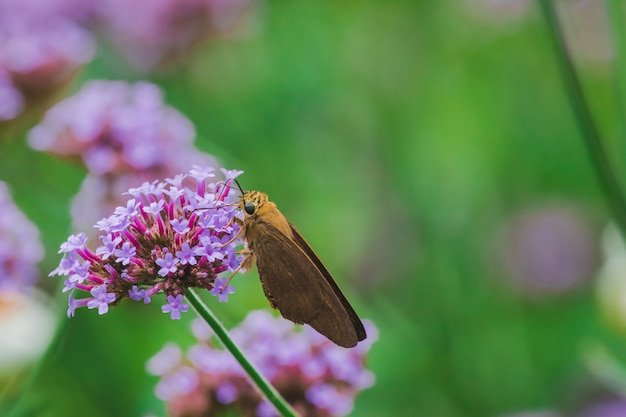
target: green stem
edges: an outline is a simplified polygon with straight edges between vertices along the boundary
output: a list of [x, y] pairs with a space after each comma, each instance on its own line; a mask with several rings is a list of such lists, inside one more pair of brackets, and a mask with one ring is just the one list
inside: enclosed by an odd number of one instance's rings
[[291, 407], [280, 395], [275, 389], [248, 360], [228, 334], [227, 330], [207, 306], [203, 302], [198, 296], [193, 289], [185, 289], [185, 296], [193, 307], [202, 318], [206, 321], [223, 344], [241, 365], [246, 372], [264, 395], [276, 408], [283, 416], [295, 417], [299, 416]]
[[614, 63], [615, 100], [619, 118], [619, 138], [618, 143], [621, 150], [620, 158], [621, 168], [624, 168], [626, 161], [626, 107], [624, 101], [626, 97], [626, 28], [624, 24], [624, 15], [623, 0], [605, 0], [606, 8], [610, 23], [611, 34], [611, 38], [615, 56]]
[[611, 168], [607, 154], [602, 143], [598, 129], [591, 114], [590, 109], [584, 95], [582, 85], [578, 77], [572, 60], [568, 52], [563, 34], [558, 21], [552, 0], [539, 0], [539, 4], [550, 32], [566, 89], [593, 166], [614, 217], [623, 234], [626, 235], [626, 203], [618, 182]]

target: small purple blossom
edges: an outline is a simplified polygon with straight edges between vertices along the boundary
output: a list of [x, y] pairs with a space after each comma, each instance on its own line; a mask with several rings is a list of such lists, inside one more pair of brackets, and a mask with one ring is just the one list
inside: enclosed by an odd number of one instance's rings
[[102, 245], [96, 249], [96, 255], [101, 256], [103, 260], [109, 259], [109, 256], [113, 255], [119, 243], [121, 243], [122, 239], [119, 235], [115, 237], [109, 235], [105, 235], [100, 237], [101, 242], [102, 240]]
[[167, 195], [173, 200], [175, 200], [179, 198], [184, 194], [184, 190], [180, 189], [176, 186], [172, 185], [169, 189], [162, 191]]
[[[353, 410], [355, 396], [373, 383], [373, 374], [365, 368], [365, 356], [375, 339], [364, 341], [351, 350], [340, 347], [306, 327], [298, 331], [295, 325], [264, 310], [250, 312], [242, 323], [230, 332], [232, 338], [293, 407], [303, 415], [310, 416], [338, 417], [347, 415]], [[186, 358], [180, 358], [181, 349], [175, 345], [169, 344], [149, 362], [150, 372], [162, 378], [155, 389], [156, 396], [168, 402], [167, 407], [173, 417], [181, 417], [187, 415], [216, 415], [217, 409], [227, 413], [231, 411], [245, 415], [279, 416], [273, 405], [261, 397], [251, 386], [248, 378], [230, 353], [213, 346], [203, 333], [195, 345], [188, 349]], [[172, 377], [182, 369], [192, 369], [198, 382], [194, 389], [184, 394], [170, 382]], [[347, 361], [346, 379], [331, 371], [339, 358]], [[371, 380], [369, 385], [354, 385], [355, 376], [360, 374]], [[364, 320], [369, 335], [377, 335], [376, 329], [370, 321]], [[216, 402], [195, 402], [193, 398], [216, 398]], [[316, 372], [311, 372], [311, 363], [315, 363]]]
[[[200, 256], [205, 256], [208, 260], [212, 262], [218, 260], [223, 260], [227, 254], [220, 250], [222, 245], [219, 241], [216, 241], [216, 237], [213, 233], [208, 235], [201, 235], [199, 238], [201, 244], [193, 249], [195, 255]], [[203, 227], [207, 227], [216, 230], [210, 226], [212, 225], [203, 225]]]
[[[179, 319], [181, 314], [189, 309], [182, 298], [186, 288], [218, 288], [220, 301], [226, 301], [235, 290], [230, 286], [224, 287], [226, 278], [219, 279], [218, 274], [230, 269], [241, 261], [234, 250], [240, 241], [218, 246], [214, 242], [230, 241], [240, 229], [234, 218], [240, 216], [239, 209], [233, 205], [226, 205], [217, 198], [216, 188], [221, 186], [220, 181], [205, 182], [200, 186], [197, 179], [188, 174], [180, 174], [174, 186], [168, 182], [147, 183], [140, 187], [129, 190], [130, 202], [114, 210], [114, 214], [98, 223], [101, 245], [93, 252], [87, 246], [87, 236], [83, 233], [71, 236], [61, 246], [62, 258], [59, 265], [50, 275], [63, 275], [65, 284], [64, 291], [69, 291], [68, 316], [73, 316], [76, 308], [87, 306], [92, 309], [98, 308], [100, 314], [106, 313], [110, 305], [116, 305], [125, 298], [148, 303], [156, 293], [165, 293], [169, 302], [162, 308], [173, 319]], [[204, 195], [214, 195], [213, 201], [207, 200], [207, 207], [200, 210], [188, 210], [189, 201], [197, 201], [200, 191]], [[211, 225], [222, 222], [225, 217], [233, 223], [229, 232]], [[183, 234], [179, 234], [182, 227], [189, 230]]]
[[94, 287], [91, 291], [92, 299], [88, 301], [87, 306], [89, 309], [98, 308], [98, 312], [100, 315], [104, 314], [108, 312], [109, 304], [116, 300], [116, 295], [113, 293], [107, 293], [106, 285], [104, 284], [100, 286]]
[[82, 284], [84, 280], [88, 278], [89, 274], [89, 270], [90, 264], [86, 263], [81, 264], [80, 262], [77, 262], [72, 265], [70, 272], [69, 281], [73, 283], [77, 283]]
[[164, 206], [165, 201], [161, 200], [157, 202], [151, 202], [148, 207], [143, 207], [143, 211], [148, 214], [156, 215], [161, 212]]
[[188, 227], [189, 221], [186, 219], [173, 219], [171, 222], [173, 230], [178, 234], [182, 234], [186, 233], [190, 231], [190, 227]]
[[124, 242], [120, 248], [115, 250], [114, 254], [116, 257], [116, 262], [118, 262], [125, 266], [129, 264], [131, 259], [136, 253], [136, 247], [131, 244], [131, 242]]
[[181, 250], [177, 251], [176, 256], [179, 260], [181, 265], [197, 265], [197, 260], [196, 260], [194, 251], [190, 248], [189, 243], [185, 242], [181, 246]]
[[134, 198], [129, 200], [128, 199], [127, 205], [124, 207], [117, 207], [114, 214], [123, 218], [126, 217], [132, 217], [137, 215], [139, 206], [139, 202], [137, 202]]
[[162, 268], [157, 272], [161, 276], [165, 276], [178, 270], [178, 265], [179, 259], [175, 257], [170, 253], [168, 251], [163, 258], [156, 259], [156, 264]]
[[180, 319], [181, 315], [180, 313], [188, 311], [188, 305], [183, 303], [183, 295], [178, 293], [175, 297], [171, 295], [167, 297], [168, 304], [162, 305], [162, 313], [171, 313], [171, 319], [176, 320]]
[[68, 318], [73, 317], [75, 313], [75, 309], [81, 307], [85, 307], [90, 301], [91, 300], [87, 298], [81, 299], [74, 299], [71, 293], [68, 299], [68, 309], [67, 314]]
[[84, 248], [87, 241], [87, 237], [85, 233], [80, 233], [76, 235], [70, 235], [66, 242], [62, 243], [60, 247], [59, 253], [66, 253], [71, 252], [75, 250], [79, 250]]
[[216, 279], [213, 284], [214, 286], [212, 290], [211, 289], [211, 294], [218, 297], [219, 302], [228, 302], [228, 294], [233, 294], [235, 291], [234, 287], [227, 285], [228, 278], [224, 278], [220, 279]]
[[137, 285], [134, 285], [130, 291], [129, 289], [129, 296], [132, 300], [137, 301], [143, 300], [144, 304], [148, 304], [152, 301], [151, 300], [149, 293], [144, 289], [139, 289]]

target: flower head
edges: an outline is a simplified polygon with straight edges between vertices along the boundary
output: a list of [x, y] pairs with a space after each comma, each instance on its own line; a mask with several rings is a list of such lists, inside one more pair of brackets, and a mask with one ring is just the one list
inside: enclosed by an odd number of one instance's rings
[[[370, 321], [364, 321], [370, 337], [352, 349], [345, 349], [334, 344], [307, 327], [297, 331], [295, 325], [271, 314], [264, 310], [251, 312], [240, 325], [231, 331], [231, 336], [249, 358], [301, 415], [317, 417], [344, 416], [352, 411], [355, 395], [374, 384], [374, 375], [364, 367], [365, 356], [376, 337], [376, 329]], [[149, 371], [162, 377], [155, 390], [157, 397], [167, 401], [172, 416], [197, 415], [214, 415], [215, 410], [232, 409], [246, 415], [267, 416], [279, 416], [277, 410], [254, 390], [240, 366], [229, 352], [213, 347], [200, 327], [205, 328], [207, 324], [198, 319], [194, 323], [194, 329], [199, 339], [198, 344], [188, 350], [187, 359], [181, 359], [181, 350], [170, 344], [149, 361]], [[195, 387], [184, 391], [170, 382], [177, 378], [182, 369], [187, 379], [194, 381]], [[192, 398], [204, 398], [208, 401], [196, 402]], [[193, 370], [195, 378], [188, 373]]]
[[[127, 192], [131, 197], [126, 204], [115, 209], [114, 214], [95, 225], [100, 231], [100, 246], [93, 251], [87, 247], [87, 236], [83, 233], [71, 236], [61, 246], [62, 260], [51, 275], [66, 276], [65, 291], [70, 291], [68, 316], [73, 316], [76, 308], [86, 306], [91, 309], [98, 309], [99, 314], [105, 314], [110, 306], [118, 303], [125, 298], [149, 303], [153, 294], [162, 293], [167, 294], [167, 302], [161, 310], [177, 320], [189, 307], [182, 302], [185, 288], [214, 289], [221, 285], [220, 301], [227, 301], [227, 295], [235, 291], [230, 287], [223, 288], [223, 281], [217, 278], [220, 273], [235, 270], [241, 261], [234, 250], [237, 242], [232, 239], [240, 229], [235, 219], [239, 214], [235, 205], [222, 203], [231, 191], [231, 187], [211, 181], [215, 175], [210, 171], [200, 179], [190, 172], [175, 179], [144, 184]], [[219, 223], [215, 218], [221, 220], [225, 217], [230, 224], [228, 228], [210, 226]], [[79, 294], [87, 295], [82, 298], [74, 298]], [[216, 245], [216, 241], [229, 243]], [[217, 251], [221, 256], [214, 256]]]
[[[179, 112], [165, 103], [162, 92], [156, 85], [146, 82], [129, 83], [121, 81], [94, 80], [86, 83], [78, 93], [58, 103], [47, 112], [43, 120], [28, 133], [29, 144], [36, 149], [73, 158], [81, 162], [89, 172], [72, 204], [73, 226], [78, 230], [88, 229], [95, 221], [111, 212], [118, 205], [124, 204], [119, 215], [125, 210], [137, 210], [136, 202], [129, 205], [119, 197], [129, 188], [153, 179], [171, 177], [195, 164], [209, 167], [217, 165], [213, 157], [196, 149], [193, 145], [195, 130], [191, 121]], [[160, 213], [162, 201], [155, 199], [143, 203], [141, 209], [148, 214]], [[181, 232], [185, 230], [183, 219], [169, 219], [178, 226], [174, 230]]]
[[184, 152], [191, 145], [195, 135], [194, 127], [189, 120], [173, 108], [165, 105], [162, 93], [156, 85], [146, 82], [131, 84], [121, 81], [94, 80], [86, 83], [77, 94], [58, 103], [47, 112], [43, 121], [29, 132], [29, 144], [34, 148], [60, 155], [80, 157], [90, 172], [94, 174], [120, 174], [138, 171], [165, 165], [173, 156], [172, 147]]
[[0, 98], [0, 122], [17, 117], [24, 109], [46, 100], [73, 78], [78, 68], [92, 59], [95, 51], [95, 42], [92, 34], [75, 21], [81, 17], [71, 11], [77, 11], [80, 2], [75, 2], [74, 7], [63, 0], [54, 0], [43, 2], [31, 0], [2, 0], [0, 4]]
[[196, 44], [219, 31], [223, 36], [226, 32], [230, 32], [253, 2], [252, 0], [162, 0], [158, 1], [148, 0], [135, 0], [131, 2], [124, 0], [107, 0], [100, 3], [99, 14], [101, 26], [105, 35], [127, 58], [135, 69], [144, 72], [150, 71], [166, 61], [172, 61], [183, 56]]

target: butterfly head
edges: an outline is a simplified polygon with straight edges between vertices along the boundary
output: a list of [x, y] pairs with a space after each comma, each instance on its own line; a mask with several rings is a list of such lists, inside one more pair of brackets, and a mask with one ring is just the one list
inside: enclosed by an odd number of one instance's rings
[[268, 202], [268, 198], [267, 194], [261, 192], [255, 191], [248, 191], [243, 194], [241, 198], [239, 206], [244, 212], [246, 216], [251, 216], [255, 215], [258, 211], [264, 204]]

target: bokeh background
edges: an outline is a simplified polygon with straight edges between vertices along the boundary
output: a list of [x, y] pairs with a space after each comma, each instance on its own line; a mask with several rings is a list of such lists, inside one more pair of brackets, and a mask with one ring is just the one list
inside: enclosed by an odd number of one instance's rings
[[[1, 416], [165, 416], [164, 404], [152, 393], [157, 379], [145, 371], [145, 362], [168, 342], [191, 343], [190, 314], [175, 322], [161, 313], [159, 301], [145, 306], [126, 302], [102, 316], [84, 308], [68, 321], [61, 280], [46, 276], [59, 262], [58, 247], [73, 230], [69, 206], [87, 173], [81, 163], [32, 149], [25, 138], [50, 105], [74, 94], [90, 79], [149, 81], [161, 87], [166, 102], [191, 120], [196, 130], [195, 147], [215, 157], [224, 167], [243, 169], [242, 187], [265, 191], [315, 248], [362, 317], [373, 320], [381, 334], [368, 355], [368, 367], [376, 374], [376, 384], [357, 397], [353, 416], [593, 416], [626, 415], [621, 394], [626, 393], [626, 270], [618, 262], [625, 253], [593, 171], [564, 90], [544, 20], [533, 2], [476, 0], [456, 1], [272, 1], [251, 2], [234, 24], [203, 37], [183, 53], [156, 65], [136, 63], [103, 30], [94, 32], [97, 45], [93, 57], [50, 96], [0, 125], [0, 180], [8, 185], [15, 203], [38, 228], [45, 250], [37, 286], [52, 298], [52, 312], [57, 318], [56, 335], [44, 355], [2, 377]], [[615, 59], [604, 2], [590, 0], [560, 1], [558, 10], [591, 106], [615, 167], [624, 162], [626, 143], [619, 139], [622, 120], [615, 99]], [[235, 277], [237, 292], [227, 304], [205, 297], [217, 315], [231, 328], [253, 309], [268, 308], [255, 271]]]

